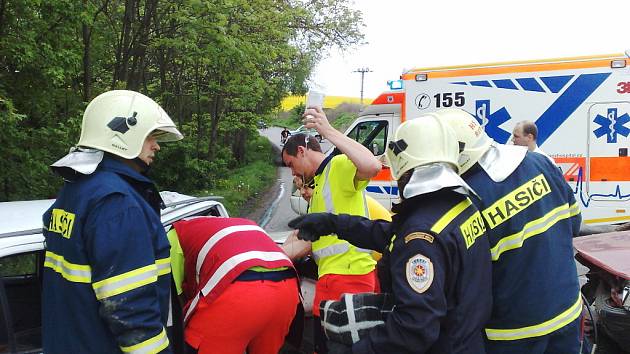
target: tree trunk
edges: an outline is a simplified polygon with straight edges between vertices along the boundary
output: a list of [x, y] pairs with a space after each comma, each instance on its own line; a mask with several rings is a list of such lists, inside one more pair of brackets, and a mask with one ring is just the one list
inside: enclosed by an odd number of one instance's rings
[[145, 69], [145, 64], [147, 49], [150, 42], [150, 28], [157, 6], [157, 0], [146, 0], [144, 15], [140, 20], [141, 25], [138, 29], [138, 33], [133, 44], [131, 65], [129, 69], [127, 87], [132, 90], [137, 90], [144, 83], [143, 76]]
[[92, 96], [91, 91], [92, 76], [91, 61], [90, 51], [91, 49], [91, 29], [85, 22], [82, 25], [83, 45], [84, 43], [83, 56], [83, 101], [85, 102], [89, 101]]
[[6, 0], [0, 0], [0, 37], [2, 37], [4, 28], [5, 18], [4, 20], [6, 9]]

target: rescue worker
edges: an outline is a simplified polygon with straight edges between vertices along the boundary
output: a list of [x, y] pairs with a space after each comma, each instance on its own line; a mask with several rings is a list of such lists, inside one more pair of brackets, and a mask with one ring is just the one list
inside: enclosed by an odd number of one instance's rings
[[491, 320], [486, 324], [487, 348], [488, 353], [532, 354], [549, 353], [579, 353], [579, 319], [582, 308], [577, 273], [573, 255], [572, 237], [578, 236], [581, 219], [580, 210], [573, 193], [557, 167], [543, 155], [517, 147], [495, 143], [489, 138], [472, 115], [460, 109], [446, 109], [429, 115], [445, 120], [453, 128], [463, 149], [459, 159], [461, 176], [479, 195], [481, 199], [473, 199], [484, 219], [490, 243], [493, 266], [493, 310]]
[[52, 169], [66, 180], [56, 200], [43, 216], [46, 249], [43, 278], [42, 317], [43, 349], [45, 353], [70, 353], [171, 352], [166, 331], [169, 304], [170, 278], [169, 245], [160, 218], [161, 199], [155, 185], [145, 174], [160, 149], [158, 142], [176, 141], [184, 138], [165, 111], [153, 100], [137, 92], [120, 90], [102, 93], [91, 101], [84, 112], [80, 140], [70, 153], [52, 165]]
[[[304, 124], [307, 129], [316, 129], [320, 135], [337, 147], [342, 154], [325, 156], [316, 139], [307, 134], [297, 134], [290, 137], [285, 144], [281, 154], [284, 164], [290, 168], [293, 175], [301, 177], [307, 185], [314, 184], [313, 194], [310, 202], [309, 213], [326, 211], [331, 212], [367, 216], [367, 209], [364, 196], [365, 190], [370, 178], [374, 177], [381, 169], [381, 164], [367, 148], [338, 131], [331, 126], [321, 108], [308, 108], [304, 114]], [[371, 292], [376, 290], [375, 266], [376, 262], [370, 255], [371, 251], [355, 247], [333, 235], [328, 235], [312, 243], [312, 255], [318, 266], [318, 281], [316, 285], [313, 313], [315, 317], [315, 324], [319, 323], [319, 304], [322, 300], [337, 299], [343, 293]], [[316, 351], [321, 354], [326, 352], [324, 335], [319, 325], [314, 325]]]
[[167, 235], [171, 244], [171, 256], [173, 275], [178, 294], [183, 295], [185, 318], [185, 339], [190, 353], [202, 353], [243, 354], [246, 350], [250, 354], [277, 353], [283, 344], [299, 302], [299, 287], [296, 273], [290, 260], [264, 231], [251, 220], [236, 218], [197, 217], [176, 222]]
[[[380, 279], [383, 292], [393, 293], [395, 307], [384, 320], [384, 324], [375, 326], [350, 347], [343, 349], [336, 343], [337, 353], [484, 353], [483, 326], [491, 314], [491, 263], [483, 221], [479, 212], [468, 197], [473, 192], [457, 173], [459, 148], [453, 130], [439, 119], [429, 117], [405, 122], [399, 126], [385, 153], [393, 176], [397, 180], [402, 202], [394, 207], [393, 222], [372, 221], [359, 216], [325, 213], [304, 215], [292, 220], [289, 226], [299, 229], [298, 237], [307, 240], [315, 240], [331, 232], [359, 247], [383, 250], [389, 277]], [[358, 317], [351, 322], [363, 321]]]

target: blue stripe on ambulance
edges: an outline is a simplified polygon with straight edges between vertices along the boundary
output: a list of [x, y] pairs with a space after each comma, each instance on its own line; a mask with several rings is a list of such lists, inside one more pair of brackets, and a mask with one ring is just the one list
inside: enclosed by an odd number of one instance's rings
[[[535, 122], [538, 128], [538, 142], [541, 146], [569, 117], [612, 73], [581, 74], [575, 80], [549, 107]], [[482, 107], [489, 113], [487, 117], [486, 130], [489, 135], [499, 142], [506, 143], [511, 134], [498, 126], [513, 118], [504, 106], [492, 114], [490, 108], [490, 100], [478, 100], [476, 104], [476, 112]], [[574, 76], [570, 75], [541, 77], [539, 79], [551, 93], [558, 93], [567, 85]], [[513, 79], [526, 91], [535, 92], [547, 92], [534, 77]], [[497, 88], [518, 90], [518, 86], [510, 79], [491, 80]], [[477, 81], [469, 81], [469, 85], [480, 87], [492, 87], [490, 81]], [[476, 113], [477, 119], [483, 124], [483, 118]], [[452, 84], [462, 85], [467, 82], [453, 82]]]
[[548, 109], [535, 121], [538, 128], [538, 144], [542, 145], [557, 129], [612, 73], [599, 73], [597, 74], [581, 74]]
[[385, 194], [397, 196], [398, 194], [398, 187], [383, 186], [373, 185], [369, 185], [366, 187], [366, 191], [370, 193], [383, 194]]
[[[535, 122], [538, 128], [538, 142], [541, 146], [612, 73], [581, 74], [573, 82], [548, 108]], [[512, 118], [504, 106], [492, 113], [490, 100], [476, 100], [476, 106], [475, 117], [482, 125], [487, 118], [485, 126], [486, 132], [495, 140], [505, 144], [512, 134], [499, 127]], [[497, 88], [503, 89], [520, 90], [513, 80], [517, 82], [523, 90], [533, 92], [546, 92], [545, 88], [541, 86], [535, 78], [521, 78], [517, 79], [503, 79], [491, 80]], [[623, 194], [618, 184], [613, 194], [594, 194], [587, 196], [583, 189], [583, 172], [580, 168], [574, 192], [586, 208], [594, 197], [611, 198], [621, 200], [630, 197], [630, 194]], [[540, 77], [539, 79], [551, 93], [559, 93], [573, 79], [574, 75]], [[598, 116], [594, 122], [602, 126], [594, 131], [596, 138], [606, 134], [609, 142], [616, 141], [616, 136], [608, 139], [609, 132], [603, 126], [609, 123]], [[630, 132], [624, 125], [630, 120], [626, 115], [621, 115], [616, 122], [615, 129], [624, 136]], [[489, 81], [471, 81], [470, 85], [480, 87], [492, 87]], [[467, 82], [454, 82], [451, 84], [467, 85]], [[480, 116], [480, 112], [485, 112], [485, 117]]]

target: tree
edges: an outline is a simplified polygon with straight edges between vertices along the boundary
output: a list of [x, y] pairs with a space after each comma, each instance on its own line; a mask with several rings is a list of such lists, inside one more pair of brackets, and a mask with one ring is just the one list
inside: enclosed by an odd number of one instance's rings
[[1, 138], [11, 140], [4, 152], [12, 156], [1, 170], [0, 181], [9, 184], [16, 179], [44, 181], [40, 189], [6, 186], [2, 199], [36, 198], [52, 195], [61, 181], [51, 176], [47, 166], [66, 152], [77, 141], [82, 111], [89, 100], [108, 89], [130, 89], [142, 92], [158, 101], [186, 134], [186, 141], [161, 158], [162, 169], [155, 177], [162, 186], [188, 192], [205, 188], [212, 183], [207, 176], [225, 174], [229, 169], [247, 163], [247, 141], [256, 133], [256, 122], [277, 108], [287, 94], [304, 93], [306, 80], [317, 63], [332, 47], [347, 48], [362, 43], [360, 12], [351, 9], [347, 0], [83, 0], [79, 2], [72, 0], [0, 0], [0, 99], [5, 108], [2, 114], [12, 129]]

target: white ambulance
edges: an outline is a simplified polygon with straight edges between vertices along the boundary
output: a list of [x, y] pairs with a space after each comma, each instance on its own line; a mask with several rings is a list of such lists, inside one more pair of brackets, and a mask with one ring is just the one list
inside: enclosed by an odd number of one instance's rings
[[[345, 134], [362, 143], [378, 156], [384, 154], [387, 142], [401, 122], [441, 108], [456, 107], [473, 114], [492, 138], [501, 143], [509, 143], [514, 125], [523, 120], [533, 120], [538, 128], [538, 146], [555, 160], [573, 190], [582, 209], [584, 222], [588, 224], [610, 224], [630, 221], [630, 87], [630, 59], [627, 54], [598, 56], [418, 69], [413, 69], [401, 75], [401, 88], [383, 93], [368, 106], [348, 129]], [[380, 174], [371, 181], [367, 189], [369, 193], [387, 207], [398, 200], [398, 187], [385, 166]]]

